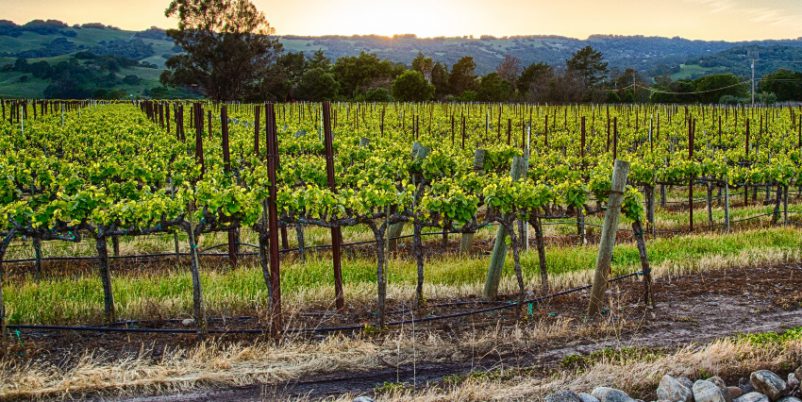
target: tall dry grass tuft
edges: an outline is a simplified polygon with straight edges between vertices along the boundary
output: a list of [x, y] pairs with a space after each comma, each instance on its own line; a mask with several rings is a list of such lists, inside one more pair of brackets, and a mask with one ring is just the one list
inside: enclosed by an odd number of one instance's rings
[[[543, 401], [548, 394], [565, 389], [581, 392], [589, 392], [597, 386], [610, 386], [627, 391], [631, 396], [648, 400], [655, 399], [654, 391], [662, 376], [666, 374], [687, 376], [697, 378], [718, 375], [725, 377], [742, 376], [757, 369], [782, 370], [802, 364], [802, 341], [797, 340], [776, 344], [757, 344], [744, 340], [722, 339], [702, 347], [689, 346], [672, 354], [645, 361], [618, 360], [614, 358], [599, 362], [584, 371], [555, 371], [545, 376], [517, 376], [500, 380], [487, 376], [473, 376], [455, 385], [437, 386], [418, 390], [406, 389], [395, 389], [379, 396], [376, 401], [389, 402], [413, 401], [418, 402], [462, 401]], [[339, 397], [336, 402], [351, 401], [353, 394]]]
[[410, 365], [423, 356], [427, 362], [478, 362], [487, 357], [522, 352], [537, 344], [573, 336], [588, 336], [614, 332], [609, 321], [582, 326], [567, 319], [549, 323], [537, 322], [505, 328], [498, 326], [492, 329], [471, 331], [459, 337], [419, 331], [413, 336], [409, 326], [398, 333], [376, 338], [353, 338], [339, 335], [328, 337], [321, 341], [311, 341], [299, 338], [286, 340], [277, 346], [268, 340], [249, 343], [224, 343], [209, 341], [188, 349], [164, 350], [161, 358], [154, 360], [146, 349], [127, 357], [113, 357], [92, 353], [84, 354], [67, 368], [60, 368], [52, 364], [40, 362], [19, 363], [12, 359], [0, 361], [0, 400], [54, 397], [72, 398], [87, 394], [122, 396], [149, 393], [172, 393], [207, 387], [224, 387], [254, 384], [279, 384], [316, 375], [343, 372], [359, 372]]

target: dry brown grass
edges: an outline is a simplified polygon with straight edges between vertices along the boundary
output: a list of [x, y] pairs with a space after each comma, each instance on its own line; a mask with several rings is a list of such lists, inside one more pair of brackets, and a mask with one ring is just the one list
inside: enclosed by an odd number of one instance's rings
[[616, 332], [617, 328], [609, 321], [585, 326], [567, 319], [551, 323], [529, 323], [507, 328], [470, 331], [457, 339], [429, 332], [411, 335], [411, 328], [405, 328], [397, 333], [374, 339], [333, 336], [319, 342], [294, 339], [275, 345], [268, 341], [229, 344], [206, 342], [190, 349], [166, 351], [161, 359], [151, 360], [147, 349], [126, 358], [110, 359], [106, 356], [89, 353], [84, 355], [68, 368], [60, 368], [51, 364], [32, 362], [21, 364], [8, 360], [0, 362], [0, 399], [41, 399], [50, 398], [67, 399], [86, 394], [124, 395], [175, 393], [205, 387], [239, 386], [253, 384], [278, 384], [311, 376], [348, 371], [356, 372], [411, 364], [424, 359], [428, 362], [463, 362], [482, 359], [487, 356], [526, 350], [529, 346], [572, 335], [587, 336]]
[[[579, 392], [590, 392], [595, 386], [609, 386], [621, 389], [647, 400], [654, 397], [653, 393], [661, 377], [666, 374], [694, 377], [713, 375], [729, 376], [746, 374], [758, 368], [776, 370], [798, 365], [802, 362], [802, 341], [791, 341], [780, 344], [758, 345], [742, 340], [722, 339], [700, 348], [690, 346], [669, 355], [648, 361], [618, 361], [614, 359], [599, 362], [588, 369], [580, 372], [556, 371], [547, 376], [517, 376], [511, 379], [495, 380], [480, 376], [472, 377], [457, 385], [435, 387], [419, 390], [404, 389], [388, 392], [378, 397], [376, 401], [389, 402], [414, 401], [418, 402], [463, 401], [541, 401], [549, 394], [560, 390], [569, 389]], [[336, 402], [352, 401], [353, 396], [341, 396]]]

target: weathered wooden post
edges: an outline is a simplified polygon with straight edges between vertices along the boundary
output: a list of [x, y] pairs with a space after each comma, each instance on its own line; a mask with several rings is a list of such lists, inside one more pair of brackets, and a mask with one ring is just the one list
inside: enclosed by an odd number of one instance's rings
[[[509, 235], [504, 225], [500, 225], [498, 229], [488, 270], [484, 291], [484, 298], [493, 299], [497, 297], [499, 284], [507, 252], [507, 247], [506, 240]], [[513, 181], [519, 180], [528, 168], [528, 159], [524, 157], [515, 157], [512, 162], [511, 175]]]
[[[335, 286], [335, 303], [338, 310], [344, 309], [344, 299], [342, 279], [341, 252], [342, 234], [339, 226], [331, 227], [332, 251], [332, 257]], [[326, 169], [328, 186], [333, 193], [336, 193], [336, 188], [334, 166], [333, 143], [333, 135], [331, 125], [331, 106], [330, 102], [324, 102], [322, 111], [323, 115], [323, 122], [325, 145]]]
[[619, 160], [615, 160], [612, 178], [612, 184], [602, 230], [590, 300], [587, 312], [589, 316], [594, 316], [600, 313], [604, 295], [611, 269], [612, 254], [615, 243], [624, 191], [630, 166], [629, 163]]
[[[222, 105], [220, 110], [221, 126], [221, 139], [224, 168], [225, 174], [231, 174], [231, 169], [229, 135], [227, 105]], [[235, 268], [238, 264], [240, 234], [239, 229], [237, 226], [229, 228], [227, 241], [228, 245], [228, 256], [231, 267]]]
[[274, 103], [267, 103], [265, 109], [266, 118], [268, 173], [269, 183], [268, 190], [269, 194], [267, 202], [268, 214], [269, 252], [270, 279], [272, 292], [270, 308], [271, 322], [271, 333], [275, 340], [280, 339], [283, 328], [281, 297], [280, 272], [279, 243], [279, 232], [277, 202], [277, 187], [276, 182], [277, 178], [278, 150]]

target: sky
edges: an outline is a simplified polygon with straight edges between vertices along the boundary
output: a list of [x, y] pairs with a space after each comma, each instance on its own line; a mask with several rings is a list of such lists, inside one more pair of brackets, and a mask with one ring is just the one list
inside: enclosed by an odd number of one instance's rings
[[[583, 39], [592, 34], [642, 35], [711, 40], [730, 40], [786, 39], [802, 37], [802, 0], [398, 0], [252, 0], [266, 16], [278, 35], [290, 35], [415, 34], [419, 37], [481, 35], [507, 36], [514, 35], [560, 35]], [[153, 26], [165, 28], [174, 26], [175, 22], [163, 16], [169, 0], [0, 0], [0, 18], [22, 23], [35, 19], [58, 19], [70, 24], [97, 22], [138, 31]]]

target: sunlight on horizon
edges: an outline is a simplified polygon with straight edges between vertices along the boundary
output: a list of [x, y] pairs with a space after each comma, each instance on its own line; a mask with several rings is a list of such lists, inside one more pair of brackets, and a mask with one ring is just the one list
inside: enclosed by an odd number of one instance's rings
[[[677, 0], [668, 2], [653, 0], [624, 0], [610, 1], [576, 0], [549, 1], [543, 0], [418, 0], [307, 0], [290, 2], [278, 0], [252, 0], [264, 12], [278, 35], [381, 35], [414, 34], [419, 37], [466, 36], [560, 35], [583, 39], [594, 34], [664, 36], [668, 37], [679, 36], [691, 39], [720, 40], [791, 39], [802, 36], [802, 2], [795, 0]], [[70, 24], [97, 22], [139, 31], [154, 25], [165, 28], [174, 26], [175, 22], [163, 17], [170, 0], [142, 0], [135, 2], [119, 0], [85, 0], [81, 1], [45, 0], [30, 2], [15, 0], [0, 0], [0, 9], [4, 9], [2, 19], [10, 19], [20, 24], [33, 19], [60, 19]]]

